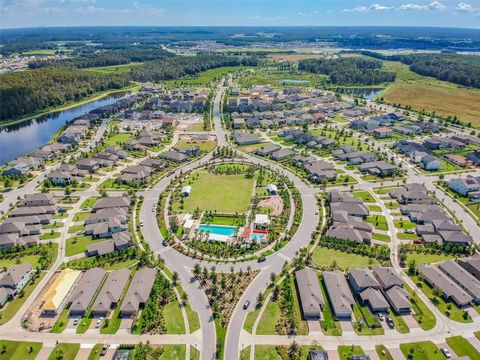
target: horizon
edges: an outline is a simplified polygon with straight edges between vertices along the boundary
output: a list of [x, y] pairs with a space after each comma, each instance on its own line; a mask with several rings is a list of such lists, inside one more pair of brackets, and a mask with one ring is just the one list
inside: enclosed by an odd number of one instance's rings
[[1, 21], [0, 29], [12, 29], [50, 27], [117, 26], [159, 26], [163, 27], [178, 26], [213, 26], [217, 27], [284, 26], [298, 27], [309, 26], [327, 27], [360, 26], [394, 26], [480, 29], [480, 5], [474, 1], [448, 0], [414, 0], [410, 1], [404, 0], [359, 1], [355, 0], [327, 1], [322, 2], [307, 0], [293, 2], [288, 0], [233, 0], [229, 1], [209, 0], [184, 0], [180, 1], [164, 0], [140, 0], [136, 1], [124, 0], [113, 1], [107, 0], [0, 0]]

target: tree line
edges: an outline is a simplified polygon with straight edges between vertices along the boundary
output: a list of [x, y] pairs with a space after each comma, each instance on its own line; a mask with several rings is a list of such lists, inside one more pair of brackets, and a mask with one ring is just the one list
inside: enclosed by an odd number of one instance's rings
[[420, 75], [433, 77], [437, 79], [469, 87], [480, 88], [480, 56], [446, 53], [440, 53], [397, 55], [393, 55], [389, 56], [374, 52], [368, 51], [363, 51], [362, 54], [383, 60], [396, 61], [409, 65], [410, 70]]
[[394, 72], [386, 71], [382, 69], [382, 64], [380, 61], [361, 58], [341, 58], [337, 59], [306, 59], [299, 62], [299, 69], [307, 72], [324, 74], [329, 76], [329, 83], [337, 85], [357, 85], [361, 86], [376, 85], [394, 81], [396, 76]]
[[0, 121], [28, 115], [50, 107], [59, 106], [71, 101], [76, 101], [94, 93], [111, 89], [118, 89], [126, 86], [131, 82], [127, 74], [112, 74], [106, 75], [69, 68], [50, 67], [38, 69], [7, 73], [0, 75], [0, 101], [2, 105], [0, 109]]
[[131, 62], [155, 61], [162, 61], [174, 56], [174, 54], [163, 49], [157, 48], [142, 48], [140, 49], [134, 49], [115, 51], [110, 51], [86, 54], [77, 57], [65, 59], [41, 60], [33, 61], [29, 63], [29, 68], [33, 69], [35, 68], [55, 66], [69, 66], [79, 68], [100, 67], [127, 64]]

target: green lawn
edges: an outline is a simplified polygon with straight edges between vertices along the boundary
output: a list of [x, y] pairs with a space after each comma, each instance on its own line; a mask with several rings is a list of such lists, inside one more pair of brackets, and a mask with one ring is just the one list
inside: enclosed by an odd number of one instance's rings
[[39, 255], [24, 255], [26, 256], [12, 258], [4, 259], [0, 259], [0, 268], [6, 267], [7, 268], [18, 263], [29, 263], [31, 264], [33, 269], [35, 269], [38, 264], [40, 257]]
[[207, 141], [209, 140], [203, 141], [192, 141], [180, 140], [175, 144], [175, 148], [187, 148], [193, 146], [198, 146], [201, 152], [207, 153], [215, 149], [217, 143], [214, 141]]
[[[200, 360], [200, 351], [198, 350], [193, 346], [191, 346], [190, 349], [190, 360]], [[186, 360], [188, 360], [187, 358]]]
[[79, 212], [75, 214], [73, 220], [74, 222], [85, 221], [90, 214], [91, 216], [91, 212], [86, 211], [84, 212]]
[[70, 227], [69, 226], [68, 233], [71, 234], [76, 233], [80, 231], [84, 231], [85, 230], [85, 226], [83, 225], [74, 225]]
[[380, 360], [394, 360], [389, 351], [384, 345], [376, 345], [375, 350], [376, 348], [377, 355], [379, 356]]
[[258, 324], [256, 334], [263, 335], [271, 335], [276, 334], [275, 326], [281, 315], [280, 308], [277, 302], [269, 301], [261, 318]]
[[80, 344], [60, 343], [55, 346], [55, 347], [49, 357], [48, 360], [56, 360], [60, 359], [65, 360], [74, 360], [76, 355], [78, 352], [80, 348]]
[[360, 355], [365, 354], [360, 346], [339, 346], [338, 348], [338, 352], [341, 360], [349, 360], [352, 355]]
[[134, 264], [138, 262], [138, 260], [136, 259], [129, 259], [127, 260], [115, 263], [110, 265], [104, 266], [104, 269], [107, 270], [116, 270], [129, 267]]
[[66, 246], [66, 256], [72, 256], [86, 251], [88, 245], [108, 240], [104, 239], [94, 240], [91, 235], [78, 235], [71, 238], [67, 239]]
[[408, 220], [394, 220], [395, 227], [398, 229], [414, 229], [416, 228], [416, 224]]
[[412, 288], [405, 284], [404, 286], [408, 293], [409, 293], [413, 311], [414, 311], [414, 316], [422, 329], [426, 331], [430, 330], [435, 327], [436, 323], [436, 317], [425, 303], [413, 292]]
[[[424, 342], [410, 343], [404, 344], [400, 344], [400, 348], [402, 352], [407, 359], [422, 360], [444, 360], [445, 358], [444, 356], [435, 344], [429, 341]], [[412, 357], [408, 357], [410, 353]]]
[[369, 210], [372, 212], [382, 212], [382, 210], [380, 206], [376, 205], [372, 205], [368, 206]]
[[87, 360], [99, 360], [100, 358], [100, 353], [103, 347], [103, 344], [96, 344], [91, 350]]
[[87, 208], [93, 208], [97, 200], [97, 198], [95, 197], [91, 197], [87, 199], [82, 202], [81, 207], [82, 209]]
[[400, 240], [418, 240], [419, 238], [420, 237], [416, 234], [401, 233], [397, 233], [397, 238]]
[[0, 350], [5, 346], [5, 352], [0, 352], [0, 358], [3, 360], [34, 360], [42, 347], [42, 343], [36, 342], [20, 342], [14, 341], [0, 340]]
[[366, 222], [371, 223], [375, 228], [379, 230], [388, 231], [388, 225], [386, 219], [384, 215], [372, 215], [367, 218]]
[[390, 240], [390, 236], [385, 234], [373, 233], [372, 235], [372, 239], [380, 241], [389, 242]]
[[53, 333], [62, 333], [65, 329], [67, 325], [69, 320], [68, 316], [69, 312], [69, 308], [64, 308], [62, 312], [57, 320], [54, 325], [51, 331]]
[[250, 356], [251, 346], [249, 346], [240, 351], [240, 360], [250, 360]]
[[255, 322], [260, 310], [259, 308], [255, 308], [254, 310], [249, 312], [246, 317], [244, 324], [244, 327], [243, 327], [247, 332], [252, 333], [253, 326]]
[[410, 331], [409, 327], [408, 326], [402, 316], [398, 316], [394, 314], [394, 313], [390, 308], [389, 310], [389, 314], [394, 323], [396, 330], [400, 333], [409, 333]]
[[417, 276], [411, 276], [413, 281], [419, 286], [424, 293], [441, 312], [446, 316], [452, 320], [463, 323], [469, 323], [473, 321], [466, 311], [460, 309], [450, 300], [446, 301], [443, 297], [435, 297], [433, 294], [433, 290], [427, 283], [422, 280]]
[[282, 358], [277, 352], [275, 348], [275, 346], [263, 345], [259, 345], [255, 346], [255, 359], [262, 360], [282, 360]]
[[355, 254], [349, 254], [341, 251], [320, 247], [318, 247], [314, 250], [312, 258], [315, 265], [319, 267], [327, 267], [331, 266], [334, 260], [338, 269], [347, 270], [355, 268], [364, 267], [370, 265], [378, 265], [378, 261], [372, 258]]
[[183, 317], [180, 306], [178, 301], [173, 301], [164, 306], [163, 313], [167, 330], [167, 334], [185, 334], [185, 326]]
[[17, 296], [11, 301], [8, 302], [0, 311], [0, 325], [4, 324], [12, 318], [19, 310], [41, 280], [45, 276], [46, 272], [41, 272], [39, 276], [32, 285], [30, 281], [24, 289], [24, 297]]
[[47, 232], [43, 234], [42, 234], [38, 237], [42, 240], [50, 240], [59, 238], [62, 235], [60, 234], [62, 233], [53, 231], [54, 232]]
[[356, 191], [352, 193], [352, 195], [363, 200], [364, 202], [368, 203], [372, 203], [376, 202], [376, 201], [372, 194], [367, 191]]
[[480, 360], [480, 354], [479, 349], [475, 349], [473, 345], [467, 340], [461, 336], [454, 336], [449, 338], [445, 338], [448, 345], [458, 357], [469, 356], [471, 360]]
[[184, 199], [184, 212], [192, 212], [198, 207], [203, 211], [216, 211], [222, 213], [245, 213], [248, 209], [253, 190], [254, 179], [247, 179], [243, 174], [235, 175], [220, 175], [203, 172], [197, 172], [198, 177], [193, 180], [191, 185], [192, 189], [190, 196]]
[[454, 256], [450, 254], [434, 254], [414, 253], [408, 253], [406, 259], [406, 264], [408, 264], [412, 261], [415, 261], [416, 265], [435, 263], [440, 262], [451, 259], [454, 259]]
[[[320, 322], [322, 330], [326, 335], [335, 336], [342, 336], [342, 330], [338, 321], [336, 321], [333, 313], [331, 301], [329, 297], [327, 296], [327, 292], [323, 280], [319, 278], [320, 286], [325, 302], [325, 305], [322, 310], [323, 320]], [[318, 277], [322, 276], [318, 272]]]
[[86, 68], [83, 70], [87, 71], [105, 74], [112, 74], [116, 73], [118, 74], [130, 72], [133, 69], [139, 67], [144, 63], [140, 62], [131, 62], [131, 63], [116, 65], [107, 66], [99, 67], [94, 67]]
[[185, 358], [186, 346], [184, 345], [166, 345], [162, 347], [164, 351], [160, 357], [159, 360], [184, 360]]
[[200, 329], [200, 323], [198, 313], [192, 309], [189, 303], [188, 302], [185, 308], [187, 315], [188, 321], [189, 323], [190, 333], [192, 333], [199, 329]]

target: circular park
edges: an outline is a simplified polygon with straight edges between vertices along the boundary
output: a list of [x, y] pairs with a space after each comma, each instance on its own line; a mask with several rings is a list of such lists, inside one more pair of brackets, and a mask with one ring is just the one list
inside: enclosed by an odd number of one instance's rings
[[166, 197], [160, 221], [163, 234], [176, 249], [190, 256], [210, 261], [234, 261], [242, 259], [264, 256], [278, 250], [287, 243], [300, 220], [296, 214], [301, 214], [301, 198], [288, 179], [268, 168], [248, 163], [233, 162], [210, 164], [193, 170], [184, 174], [173, 182]]

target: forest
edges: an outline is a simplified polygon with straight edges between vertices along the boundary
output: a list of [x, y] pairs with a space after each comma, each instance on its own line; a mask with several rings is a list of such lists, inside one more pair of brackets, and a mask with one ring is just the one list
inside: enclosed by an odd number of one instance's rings
[[195, 56], [180, 56], [169, 59], [165, 61], [146, 62], [143, 66], [133, 69], [131, 73], [132, 79], [136, 81], [157, 81], [174, 79], [189, 75], [194, 75], [203, 71], [215, 68], [229, 66], [257, 66], [258, 60], [253, 57], [240, 57], [217, 55], [199, 55]]
[[0, 77], [0, 100], [2, 104], [0, 108], [0, 120], [5, 120], [28, 115], [39, 111], [49, 107], [59, 106], [71, 101], [81, 100], [83, 98], [94, 93], [111, 89], [118, 89], [127, 86], [130, 82], [129, 77], [123, 74], [112, 74], [107, 76], [90, 72], [82, 71], [70, 68], [61, 68], [53, 67], [2, 74]]
[[165, 60], [174, 56], [174, 54], [165, 50], [156, 47], [152, 48], [147, 48], [113, 51], [98, 52], [87, 54], [73, 58], [47, 61], [43, 60], [35, 61], [29, 63], [29, 68], [35, 68], [55, 66], [69, 66], [77, 68], [83, 68], [109, 66], [125, 64], [132, 62], [137, 62], [150, 61], [154, 60], [159, 61]]
[[395, 73], [382, 70], [382, 64], [380, 61], [361, 58], [340, 58], [338, 59], [308, 59], [299, 61], [299, 69], [307, 72], [324, 74], [329, 76], [329, 83], [337, 85], [356, 85], [365, 86], [382, 84], [382, 83], [395, 81]]
[[364, 55], [384, 60], [393, 61], [399, 61], [405, 64], [409, 65], [410, 70], [420, 75], [433, 77], [439, 80], [445, 81], [469, 87], [480, 88], [480, 56], [472, 55], [467, 55], [451, 53], [432, 53], [401, 55], [384, 55], [376, 52], [366, 51], [360, 52]]

